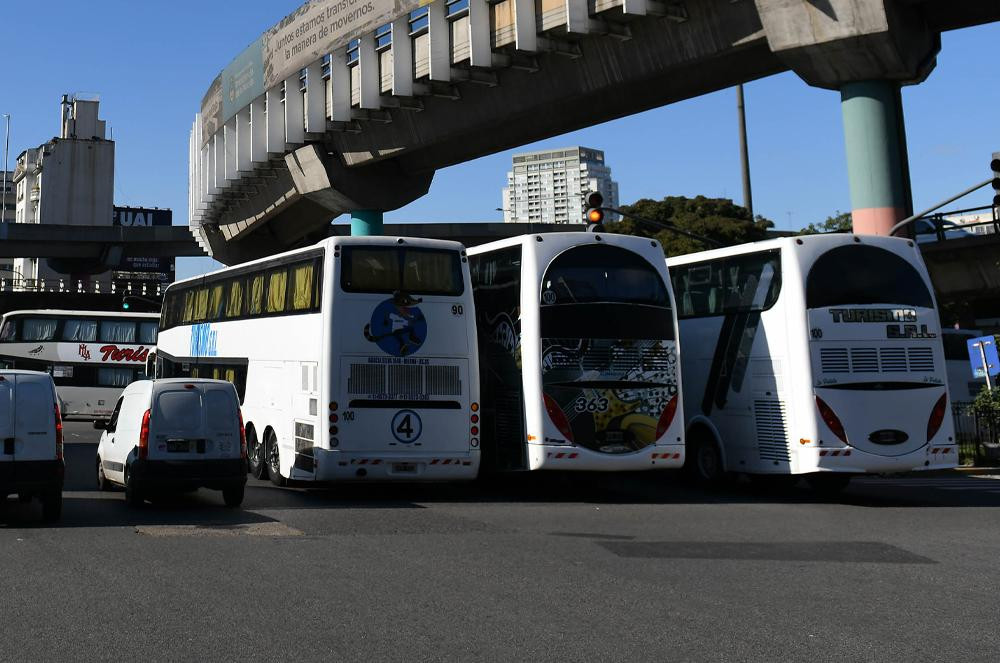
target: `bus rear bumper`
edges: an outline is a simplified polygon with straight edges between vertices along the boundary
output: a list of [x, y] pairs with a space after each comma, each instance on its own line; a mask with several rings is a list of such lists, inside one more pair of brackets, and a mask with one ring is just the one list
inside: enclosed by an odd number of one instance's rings
[[625, 454], [614, 454], [602, 453], [576, 446], [533, 444], [529, 446], [530, 467], [533, 470], [582, 471], [633, 471], [657, 469], [678, 469], [683, 466], [685, 458], [685, 445], [652, 445], [633, 453]]
[[958, 445], [950, 445], [929, 445], [910, 453], [897, 456], [885, 456], [872, 454], [849, 447], [837, 449], [797, 449], [798, 473], [827, 472], [838, 472], [860, 474], [923, 471], [955, 468], [958, 464]]
[[418, 481], [422, 482], [474, 480], [479, 469], [479, 451], [464, 454], [430, 454], [423, 456], [369, 453], [356, 453], [328, 450], [314, 449], [315, 473], [296, 475], [292, 478], [333, 482], [352, 481]]

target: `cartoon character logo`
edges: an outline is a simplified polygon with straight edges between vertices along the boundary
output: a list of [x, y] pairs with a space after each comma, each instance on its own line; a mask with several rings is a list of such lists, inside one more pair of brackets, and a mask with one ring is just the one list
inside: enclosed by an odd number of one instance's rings
[[364, 326], [364, 336], [368, 341], [376, 343], [381, 350], [393, 356], [402, 357], [411, 355], [418, 351], [427, 338], [427, 322], [420, 308], [414, 305], [420, 301], [409, 297], [395, 297], [381, 302], [373, 311], [370, 323]]

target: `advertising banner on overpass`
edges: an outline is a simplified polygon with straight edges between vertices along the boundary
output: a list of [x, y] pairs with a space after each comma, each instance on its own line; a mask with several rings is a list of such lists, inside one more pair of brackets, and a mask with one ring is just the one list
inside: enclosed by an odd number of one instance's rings
[[428, 0], [313, 0], [304, 4], [266, 32], [233, 60], [213, 82], [202, 101], [201, 112], [204, 142], [208, 141], [220, 127], [254, 99], [331, 51], [345, 48], [349, 41], [392, 21], [396, 17], [428, 4]]
[[[174, 280], [175, 270], [175, 262], [173, 258], [159, 257], [126, 256], [119, 268], [112, 271], [112, 278], [116, 280], [147, 281], [169, 283]], [[172, 211], [168, 209], [124, 207], [114, 206], [113, 211], [113, 225], [130, 227], [135, 226], [172, 226]]]

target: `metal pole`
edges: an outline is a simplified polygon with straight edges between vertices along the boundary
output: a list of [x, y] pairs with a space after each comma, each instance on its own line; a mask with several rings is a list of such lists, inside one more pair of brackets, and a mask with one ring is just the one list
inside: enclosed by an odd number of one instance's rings
[[992, 183], [993, 179], [992, 177], [967, 189], [960, 193], [942, 201], [923, 211], [906, 218], [894, 225], [890, 230], [888, 234], [891, 236], [898, 230], [907, 224], [928, 214], [950, 203]]
[[989, 366], [987, 362], [986, 355], [983, 342], [981, 342], [976, 344], [979, 348], [983, 364], [987, 388], [988, 388], [988, 391], [992, 391], [992, 383], [990, 377], [989, 370]]
[[752, 219], [753, 217], [753, 208], [748, 151], [744, 95], [743, 84], [737, 85], [737, 103], [739, 122], [740, 151], [744, 206], [749, 212]]
[[9, 136], [10, 114], [4, 114], [6, 127], [5, 138], [3, 164], [2, 202], [0, 202], [0, 222], [6, 221], [6, 205], [7, 183], [8, 158], [9, 140]]

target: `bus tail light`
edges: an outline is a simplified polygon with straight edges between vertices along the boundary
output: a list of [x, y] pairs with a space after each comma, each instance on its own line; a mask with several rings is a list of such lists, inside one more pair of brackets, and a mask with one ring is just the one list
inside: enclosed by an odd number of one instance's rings
[[932, 409], [927, 426], [927, 440], [928, 444], [938, 432], [943, 422], [946, 411], [947, 401], [947, 393], [941, 395], [941, 396]]
[[662, 413], [657, 425], [655, 437], [657, 440], [663, 436], [669, 428], [675, 416], [678, 402], [678, 395], [674, 395], [666, 405]]
[[55, 436], [56, 460], [63, 460], [64, 444], [63, 425], [58, 403], [54, 403]]
[[247, 450], [247, 446], [244, 422], [241, 409], [238, 409], [239, 428], [240, 438], [240, 445], [241, 459], [247, 460], [248, 455]]
[[149, 434], [151, 410], [147, 409], [143, 416], [140, 431], [138, 450], [138, 455], [140, 459], [145, 459], [148, 457], [149, 443]]
[[823, 401], [819, 396], [815, 396], [818, 409], [824, 422], [834, 435], [847, 445], [846, 433], [841, 422], [830, 406]]
[[572, 429], [568, 420], [564, 413], [556, 401], [546, 394], [543, 394], [545, 407], [551, 421], [570, 444], [574, 441], [573, 436]]

